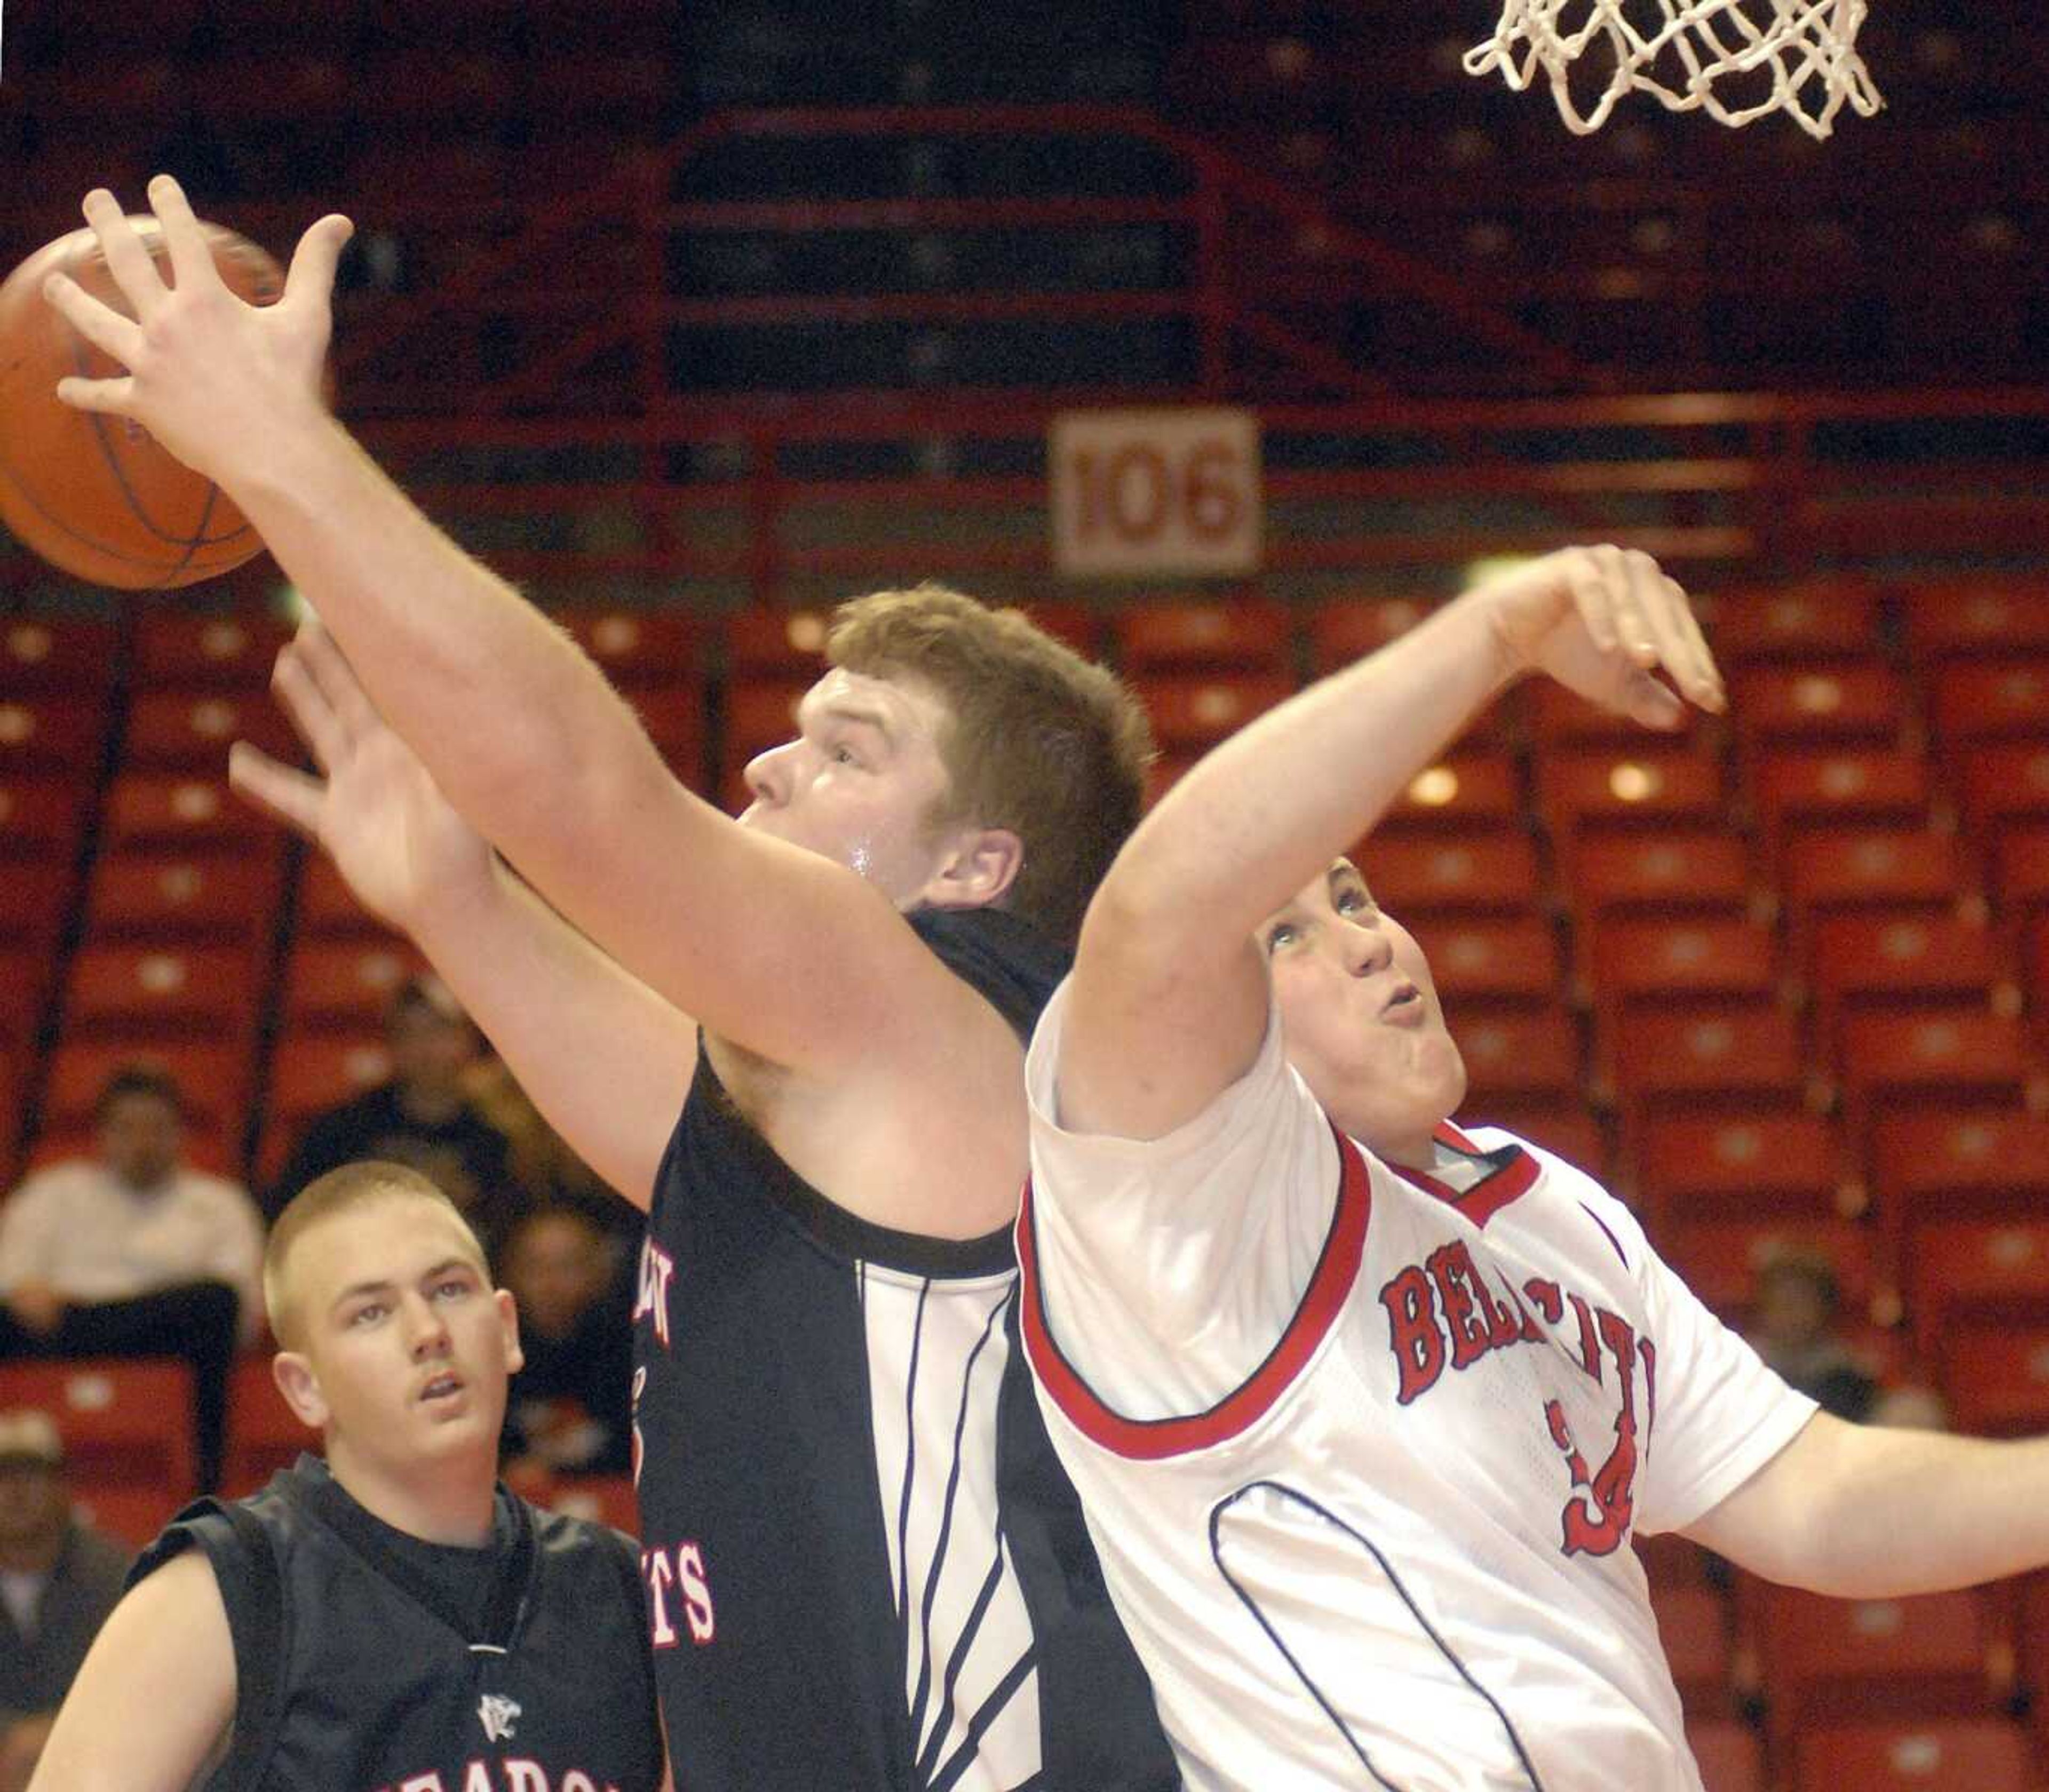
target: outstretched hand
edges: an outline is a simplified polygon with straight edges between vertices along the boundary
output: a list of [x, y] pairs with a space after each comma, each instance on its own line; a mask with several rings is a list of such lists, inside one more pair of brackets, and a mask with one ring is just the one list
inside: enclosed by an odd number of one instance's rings
[[492, 849], [447, 802], [418, 757], [374, 709], [337, 645], [316, 620], [309, 620], [278, 657], [272, 683], [324, 776], [315, 777], [282, 764], [246, 742], [235, 742], [230, 756], [230, 784], [253, 805], [288, 824], [328, 851], [356, 897], [384, 920], [411, 934], [437, 904], [458, 912], [494, 871]]
[[128, 370], [126, 376], [96, 379], [72, 376], [58, 382], [57, 397], [75, 408], [130, 418], [148, 430], [173, 455], [234, 492], [239, 475], [259, 468], [294, 421], [323, 416], [322, 376], [332, 325], [331, 297], [337, 261], [353, 229], [347, 218], [330, 214], [309, 227], [297, 245], [278, 301], [261, 308], [245, 303], [222, 280], [204, 231], [178, 182], [160, 174], [149, 184], [150, 203], [160, 225], [174, 284], [169, 284], [114, 196], [103, 187], [87, 195], [83, 209], [133, 317], [89, 295], [65, 274], [50, 274], [44, 295], [84, 337]]
[[1567, 548], [1528, 563], [1476, 589], [1471, 601], [1488, 605], [1490, 622], [1514, 671], [1542, 671], [1585, 698], [1653, 728], [1671, 729], [1683, 725], [1686, 702], [1717, 713], [1727, 707], [1724, 686], [1683, 589], [1647, 554], [1606, 546]]

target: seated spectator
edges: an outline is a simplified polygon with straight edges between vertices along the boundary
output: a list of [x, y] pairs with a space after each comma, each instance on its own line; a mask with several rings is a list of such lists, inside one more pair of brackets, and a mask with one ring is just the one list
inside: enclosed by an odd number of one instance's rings
[[394, 1068], [391, 1080], [312, 1118], [266, 1203], [272, 1218], [313, 1180], [348, 1163], [371, 1160], [397, 1162], [426, 1174], [454, 1203], [493, 1257], [509, 1223], [527, 1203], [511, 1180], [507, 1139], [477, 1109], [465, 1090], [465, 1077], [480, 1053], [476, 1030], [443, 982], [429, 975], [407, 981], [395, 994], [386, 1012], [387, 1037]]
[[518, 1222], [507, 1242], [499, 1268], [502, 1284], [514, 1296], [525, 1365], [511, 1378], [500, 1454], [512, 1464], [537, 1459], [552, 1471], [624, 1474], [632, 1466], [632, 1337], [624, 1286], [603, 1232], [586, 1213], [570, 1206], [537, 1209]]
[[263, 1226], [251, 1198], [240, 1186], [185, 1164], [182, 1098], [173, 1080], [155, 1068], [126, 1067], [113, 1075], [96, 1102], [97, 1155], [58, 1163], [31, 1176], [0, 1210], [0, 1357], [182, 1356], [194, 1369], [196, 1445], [202, 1491], [216, 1485], [229, 1371], [238, 1343], [254, 1342], [263, 1327], [260, 1280]]
[[80, 1522], [73, 1510], [65, 1479], [60, 1436], [51, 1417], [39, 1410], [20, 1409], [0, 1413], [0, 1792], [24, 1792], [61, 1701], [101, 1624], [120, 1596], [130, 1558], [123, 1548]]
[[623, 1253], [637, 1255], [646, 1215], [604, 1181], [550, 1125], [500, 1058], [488, 1052], [477, 1059], [465, 1075], [465, 1086], [477, 1110], [507, 1138], [511, 1179], [524, 1195], [535, 1203], [570, 1205], [584, 1211], [602, 1229], [614, 1247]]
[[1917, 1385], [1886, 1386], [1839, 1328], [1840, 1289], [1833, 1269], [1825, 1258], [1802, 1251], [1786, 1251], [1773, 1255], [1759, 1268], [1755, 1285], [1755, 1320], [1748, 1340], [1767, 1363], [1794, 1387], [1814, 1397], [1825, 1410], [1848, 1421], [1934, 1430], [1947, 1429], [1947, 1414], [1938, 1394]]

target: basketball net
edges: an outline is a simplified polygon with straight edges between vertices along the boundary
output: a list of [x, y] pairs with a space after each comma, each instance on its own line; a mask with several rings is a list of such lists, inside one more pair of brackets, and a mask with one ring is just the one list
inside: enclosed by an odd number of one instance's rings
[[[1787, 111], [1810, 136], [1825, 139], [1845, 99], [1860, 116], [1871, 116], [1884, 104], [1853, 45], [1867, 10], [1865, 0], [1503, 0], [1503, 15], [1492, 37], [1465, 54], [1464, 68], [1476, 76], [1498, 70], [1510, 88], [1522, 91], [1543, 72], [1566, 125], [1580, 134], [1600, 129], [1619, 99], [1631, 91], [1648, 92], [1674, 111], [1704, 111], [1724, 125], [1739, 127], [1771, 112]], [[1583, 56], [1579, 82], [1583, 95], [1600, 82], [1600, 91], [1584, 109], [1570, 90], [1569, 77]]]

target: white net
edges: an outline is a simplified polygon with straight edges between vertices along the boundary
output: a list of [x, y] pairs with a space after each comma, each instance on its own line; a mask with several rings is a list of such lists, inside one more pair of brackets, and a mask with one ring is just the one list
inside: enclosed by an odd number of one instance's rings
[[1866, 11], [1865, 0], [1506, 0], [1495, 33], [1464, 56], [1466, 72], [1479, 76], [1496, 70], [1518, 92], [1545, 76], [1566, 125], [1582, 134], [1599, 129], [1619, 100], [1631, 91], [1650, 93], [1674, 111], [1703, 111], [1727, 126], [1740, 126], [1771, 112], [1787, 111], [1813, 137], [1826, 138], [1846, 100], [1860, 116], [1872, 115], [1883, 103], [1854, 47]]

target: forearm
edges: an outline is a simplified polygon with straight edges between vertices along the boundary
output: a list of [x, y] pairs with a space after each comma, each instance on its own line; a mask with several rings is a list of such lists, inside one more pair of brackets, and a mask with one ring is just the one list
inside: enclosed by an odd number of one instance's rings
[[558, 859], [574, 863], [584, 852], [578, 830], [597, 825], [606, 805], [603, 793], [634, 776], [662, 777], [661, 761], [631, 711], [577, 645], [504, 581], [465, 553], [424, 515], [334, 420], [325, 417], [284, 430], [259, 466], [235, 476], [231, 493], [341, 646], [376, 707], [416, 751], [449, 800], [485, 837], [544, 881]]
[[1141, 915], [1145, 928], [1236, 945], [1256, 924], [1378, 822], [1414, 775], [1445, 748], [1510, 679], [1509, 662], [1483, 605], [1464, 598], [1384, 649], [1302, 692], [1223, 744], [1175, 785], [1133, 835], [1104, 885], [1103, 907]]
[[1901, 1597], [1969, 1586], [2049, 1565], [2049, 1439], [2012, 1441], [1966, 1438], [1922, 1430], [1855, 1425], [1818, 1414], [1791, 1445], [1689, 1534], [1764, 1577], [1837, 1598]]
[[500, 865], [486, 888], [442, 902], [414, 921], [412, 935], [549, 1124], [624, 1198], [645, 1208], [659, 1160], [690, 1083], [696, 1054], [696, 1024], [617, 965]]

